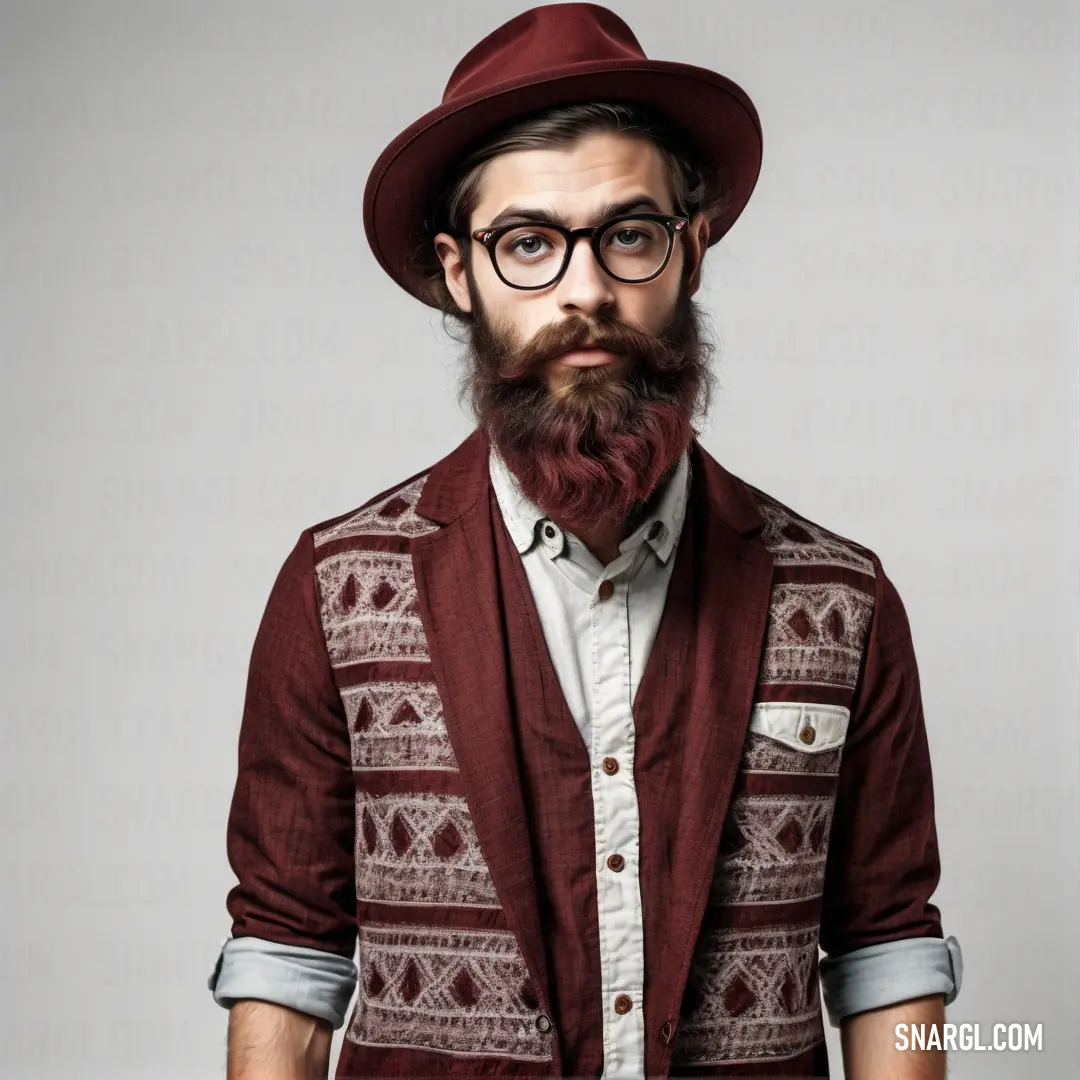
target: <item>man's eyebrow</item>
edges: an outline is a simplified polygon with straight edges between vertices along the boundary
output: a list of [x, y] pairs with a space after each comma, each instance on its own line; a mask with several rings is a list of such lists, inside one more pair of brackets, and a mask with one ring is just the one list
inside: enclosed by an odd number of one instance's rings
[[[493, 229], [505, 224], [527, 221], [561, 225], [570, 228], [566, 218], [547, 209], [512, 205], [502, 210], [489, 224], [486, 228]], [[610, 203], [597, 209], [593, 222], [597, 223], [611, 218], [638, 211], [660, 213], [664, 212], [656, 201], [648, 195], [642, 195], [617, 203]]]

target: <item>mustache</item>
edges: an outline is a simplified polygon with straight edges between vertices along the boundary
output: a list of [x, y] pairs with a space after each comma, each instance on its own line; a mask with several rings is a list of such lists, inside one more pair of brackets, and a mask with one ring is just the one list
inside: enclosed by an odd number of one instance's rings
[[634, 362], [645, 361], [659, 372], [675, 370], [684, 364], [683, 352], [666, 336], [657, 336], [613, 317], [602, 317], [592, 320], [579, 315], [571, 315], [557, 322], [545, 325], [526, 343], [512, 350], [502, 349], [503, 355], [498, 358], [498, 372], [503, 379], [511, 381], [526, 377], [544, 364], [570, 351], [588, 346], [627, 356]]

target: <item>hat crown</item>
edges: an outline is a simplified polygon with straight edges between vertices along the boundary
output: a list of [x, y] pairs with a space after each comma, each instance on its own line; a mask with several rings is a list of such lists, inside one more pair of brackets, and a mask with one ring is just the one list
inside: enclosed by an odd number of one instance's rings
[[599, 5], [586, 3], [566, 3], [532, 8], [505, 23], [483, 39], [463, 57], [450, 76], [442, 100], [447, 104], [476, 92], [489, 91], [508, 81], [543, 75], [554, 69], [600, 61], [648, 59], [630, 28], [615, 12]]

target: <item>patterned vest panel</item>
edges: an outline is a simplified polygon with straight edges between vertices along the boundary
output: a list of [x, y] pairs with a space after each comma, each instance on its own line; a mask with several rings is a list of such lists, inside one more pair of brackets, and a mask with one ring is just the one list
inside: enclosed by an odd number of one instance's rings
[[[401, 1075], [401, 1050], [488, 1058], [484, 1071], [550, 1073], [552, 1034], [537, 1027], [537, 998], [515, 937], [508, 928], [472, 824], [433, 673], [417, 598], [409, 541], [440, 527], [414, 513], [424, 476], [313, 536], [322, 624], [335, 677], [348, 720], [356, 795], [355, 863], [359, 951], [358, 995], [344, 1034], [340, 1074], [378, 1075], [380, 1063], [399, 1062], [384, 1072]], [[415, 1073], [432, 1073], [440, 1067], [415, 1065]]]
[[761, 1063], [771, 1076], [786, 1062], [800, 1075], [828, 1075], [818, 977], [818, 941], [827, 847], [850, 707], [861, 668], [874, 608], [875, 570], [869, 552], [804, 520], [763, 493], [751, 488], [766, 524], [761, 537], [775, 559], [763, 656], [736, 785], [725, 823], [710, 896], [685, 995], [671, 1068]]
[[[410, 546], [413, 540], [442, 527], [414, 513], [427, 473], [313, 534], [323, 632], [349, 726], [356, 791], [355, 874], [359, 939], [359, 983], [356, 1003], [347, 1024], [338, 1076], [393, 1075], [433, 1073], [550, 1074], [553, 1034], [538, 1015], [538, 998], [499, 900], [473, 828], [454, 751], [450, 743], [419, 609]], [[765, 643], [749, 730], [675, 1036], [670, 1072], [750, 1072], [787, 1062], [793, 1075], [816, 1075], [825, 1061], [817, 966], [818, 934], [827, 843], [848, 716], [873, 613], [874, 569], [869, 555], [754, 491], [766, 523], [763, 539], [776, 560]]]

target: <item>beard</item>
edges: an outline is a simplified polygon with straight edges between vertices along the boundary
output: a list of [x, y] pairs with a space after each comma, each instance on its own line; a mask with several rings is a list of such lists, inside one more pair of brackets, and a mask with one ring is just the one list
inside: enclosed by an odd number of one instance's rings
[[[709, 366], [713, 348], [702, 332], [702, 314], [683, 283], [666, 328], [658, 337], [608, 315], [587, 319], [576, 314], [545, 326], [522, 344], [512, 326], [494, 322], [480, 303], [475, 284], [468, 273], [473, 310], [468, 322], [464, 371], [459, 386], [459, 400], [467, 397], [476, 419], [517, 480], [524, 494], [565, 528], [588, 528], [621, 521], [632, 526], [655, 492], [674, 471], [681, 456], [699, 430], [694, 421], [705, 418], [716, 379]], [[551, 391], [541, 369], [549, 361], [587, 343], [630, 358], [627, 374], [611, 374], [608, 365], [565, 369], [563, 383]]]

